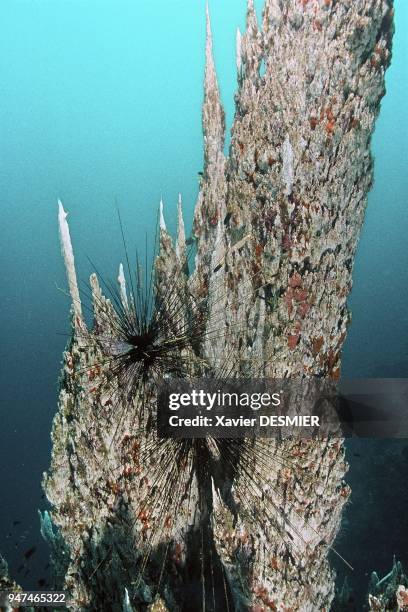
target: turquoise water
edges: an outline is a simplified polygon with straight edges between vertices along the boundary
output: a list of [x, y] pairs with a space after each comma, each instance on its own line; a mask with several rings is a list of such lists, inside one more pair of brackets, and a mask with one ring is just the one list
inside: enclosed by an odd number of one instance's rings
[[[49, 433], [56, 406], [58, 369], [68, 330], [69, 301], [55, 286], [67, 286], [57, 236], [57, 197], [62, 198], [69, 217], [79, 276], [85, 280], [91, 269], [86, 256], [90, 256], [107, 277], [114, 277], [123, 256], [114, 200], [120, 205], [129, 243], [144, 245], [146, 231], [152, 236], [160, 195], [164, 198], [166, 222], [173, 231], [178, 193], [183, 194], [186, 223], [189, 229], [198, 188], [198, 172], [202, 167], [201, 106], [204, 63], [205, 11], [204, 0], [141, 0], [125, 2], [118, 0], [2, 0], [0, 7], [0, 241], [2, 274], [1, 329], [2, 333], [0, 371], [2, 437], [0, 455], [1, 510], [0, 549], [10, 560], [15, 571], [24, 548], [38, 541], [36, 509], [42, 503], [39, 482], [49, 459]], [[355, 283], [351, 300], [353, 322], [344, 353], [344, 372], [349, 375], [408, 376], [408, 248], [408, 206], [406, 92], [408, 77], [408, 2], [396, 0], [396, 31], [393, 62], [387, 76], [387, 91], [374, 139], [376, 183], [371, 196], [355, 269]], [[224, 0], [211, 2], [215, 56], [229, 127], [232, 121], [235, 80], [235, 29], [244, 26], [245, 0]], [[36, 580], [40, 571], [36, 568], [24, 580]], [[23, 518], [23, 525], [13, 530], [10, 523]], [[40, 550], [41, 560], [45, 565], [45, 552]]]

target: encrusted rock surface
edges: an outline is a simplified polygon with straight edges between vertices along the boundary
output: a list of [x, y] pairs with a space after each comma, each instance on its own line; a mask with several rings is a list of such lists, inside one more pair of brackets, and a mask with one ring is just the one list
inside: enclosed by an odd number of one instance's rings
[[[247, 32], [238, 36], [237, 63], [239, 86], [230, 152], [226, 166], [225, 183], [220, 183], [218, 215], [213, 212], [212, 178], [204, 178], [199, 213], [194, 220], [199, 253], [215, 253], [210, 264], [208, 284], [210, 296], [215, 294], [214, 309], [221, 328], [220, 339], [212, 350], [221, 362], [236, 351], [238, 361], [247, 360], [249, 373], [274, 377], [323, 376], [337, 381], [340, 375], [340, 355], [350, 317], [346, 303], [350, 291], [353, 260], [365, 210], [367, 193], [372, 183], [371, 135], [384, 89], [384, 72], [389, 62], [393, 10], [390, 2], [274, 2], [265, 3], [262, 31], [258, 25], [252, 2], [248, 4]], [[319, 536], [307, 546], [298, 545], [296, 562], [283, 563], [286, 544], [274, 536], [274, 527], [251, 525], [251, 517], [241, 520], [235, 529], [220, 529], [221, 517], [215, 530], [217, 549], [235, 585], [245, 574], [247, 591], [242, 606], [314, 610], [329, 606], [332, 595], [332, 579], [326, 559], [327, 544], [332, 543], [339, 525], [341, 509], [349, 494], [341, 482], [346, 470], [341, 446], [336, 442], [276, 445], [271, 441], [269, 469], [259, 467], [258, 490], [253, 499], [255, 508], [267, 494], [294, 523], [300, 513]], [[219, 134], [220, 113], [215, 112], [206, 133]], [[214, 81], [204, 103], [218, 105], [217, 85]], [[250, 552], [242, 551], [242, 528], [251, 540]], [[274, 542], [274, 554], [265, 555], [263, 542]], [[272, 458], [276, 451], [284, 458], [282, 470]], [[296, 500], [298, 512], [294, 517], [290, 504]], [[206, 209], [207, 182], [212, 192]], [[219, 153], [224, 141], [219, 137]]]
[[[21, 587], [12, 579], [9, 575], [8, 565], [4, 558], [0, 555], [0, 592], [9, 591], [15, 593], [22, 591]], [[1, 610], [5, 612], [13, 612], [14, 608], [10, 605], [2, 606]], [[28, 612], [32, 612], [33, 608], [27, 606], [25, 609]]]
[[[248, 0], [247, 31], [237, 35], [238, 90], [229, 157], [224, 156], [225, 125], [212, 52], [212, 36], [208, 12], [203, 122], [205, 161], [193, 226], [197, 251], [194, 274], [186, 276], [186, 242], [180, 204], [178, 237], [175, 248], [160, 214], [160, 253], [157, 263], [158, 295], [177, 285], [177, 300], [188, 321], [191, 300], [207, 329], [198, 346], [185, 347], [193, 375], [207, 367], [244, 376], [295, 377], [326, 377], [336, 382], [340, 376], [340, 357], [350, 318], [346, 303], [351, 288], [353, 261], [373, 174], [370, 141], [384, 91], [384, 74], [390, 60], [393, 15], [392, 0], [265, 0], [262, 24], [258, 24], [252, 2]], [[333, 596], [333, 574], [326, 558], [340, 526], [342, 508], [348, 497], [343, 445], [340, 440], [265, 442], [245, 452], [254, 459], [249, 474], [240, 464], [233, 479], [209, 484], [205, 504], [193, 469], [178, 464], [170, 443], [156, 441], [147, 414], [154, 414], [156, 395], [153, 381], [145, 385], [143, 395], [131, 396], [117, 385], [103, 350], [116, 340], [115, 309], [102, 293], [96, 276], [91, 277], [95, 323], [89, 332], [82, 317], [69, 232], [61, 204], [60, 230], [73, 306], [73, 338], [64, 356], [58, 412], [54, 420], [52, 465], [43, 483], [52, 507], [52, 519], [65, 543], [68, 557], [63, 585], [73, 595], [76, 610], [180, 609], [180, 587], [189, 578], [189, 558], [205, 535], [211, 556], [217, 557], [230, 594], [217, 609], [254, 610], [328, 610]], [[119, 274], [122, 302], [126, 301], [122, 267]], [[145, 450], [154, 443], [155, 457]]]
[[0, 590], [13, 590], [17, 591], [22, 589], [10, 578], [7, 563], [4, 558], [0, 554]]
[[375, 571], [372, 573], [368, 591], [368, 603], [370, 612], [378, 611], [383, 612], [391, 611], [408, 612], [408, 578], [403, 569], [402, 564], [394, 558], [392, 569], [387, 575], [380, 579]]

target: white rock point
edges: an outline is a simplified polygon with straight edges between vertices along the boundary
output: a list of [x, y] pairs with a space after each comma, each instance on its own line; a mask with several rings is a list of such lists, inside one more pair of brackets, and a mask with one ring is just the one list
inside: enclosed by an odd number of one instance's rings
[[179, 260], [184, 256], [185, 252], [186, 241], [185, 236], [185, 227], [183, 218], [182, 205], [182, 197], [179, 193], [178, 206], [178, 226], [176, 246], [176, 254]]
[[128, 310], [128, 301], [126, 287], [126, 281], [124, 273], [123, 265], [121, 262], [119, 266], [119, 271], [118, 280], [120, 291], [120, 295], [123, 307]]
[[237, 28], [236, 35], [236, 63], [238, 75], [241, 71], [242, 67], [242, 36], [239, 28]]
[[161, 197], [159, 207], [159, 226], [161, 231], [166, 231], [166, 226], [164, 218], [164, 211], [163, 213], [164, 207], [163, 200]]
[[78, 325], [78, 320], [82, 323], [82, 310], [76, 274], [74, 257], [67, 218], [68, 213], [64, 209], [61, 200], [58, 200], [58, 206], [59, 210], [58, 214], [59, 230], [61, 248], [64, 260], [70, 293], [72, 301], [75, 317], [75, 324]]

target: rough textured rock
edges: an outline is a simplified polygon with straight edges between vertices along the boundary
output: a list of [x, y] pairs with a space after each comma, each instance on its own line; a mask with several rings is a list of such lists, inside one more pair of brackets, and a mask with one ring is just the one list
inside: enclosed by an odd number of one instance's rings
[[[13, 580], [10, 577], [7, 563], [4, 558], [0, 554], [0, 591], [10, 591], [15, 593], [22, 591], [21, 587]], [[1, 608], [5, 612], [12, 612], [13, 608], [8, 605]], [[27, 612], [32, 612], [33, 608], [29, 607], [26, 607]]]
[[[266, 0], [261, 25], [249, 0], [246, 32], [237, 34], [238, 89], [229, 157], [224, 157], [224, 117], [213, 59], [210, 22], [208, 13], [203, 124], [205, 161], [194, 221], [197, 252], [195, 270], [189, 278], [186, 273], [186, 243], [180, 205], [178, 238], [175, 248], [160, 214], [160, 252], [157, 263], [157, 295], [172, 295], [172, 306], [182, 313], [182, 330], [191, 324], [196, 331], [182, 350], [183, 363], [190, 363], [188, 373], [221, 372], [239, 376], [326, 377], [336, 382], [340, 376], [340, 357], [350, 318], [346, 303], [351, 288], [353, 261], [373, 174], [370, 141], [384, 91], [384, 73], [390, 61], [393, 12], [391, 0]], [[143, 386], [143, 393], [130, 394], [118, 385], [105, 349], [118, 343], [116, 306], [103, 296], [96, 276], [91, 277], [95, 323], [88, 332], [82, 316], [69, 234], [61, 205], [60, 230], [73, 304], [73, 339], [65, 352], [58, 412], [54, 420], [52, 465], [44, 481], [54, 521], [65, 543], [69, 559], [63, 583], [75, 600], [75, 610], [182, 609], [183, 586], [195, 570], [203, 585], [209, 571], [218, 573], [225, 591], [202, 596], [202, 607], [238, 610], [328, 610], [333, 596], [333, 573], [326, 559], [340, 525], [342, 507], [349, 496], [343, 446], [340, 440], [245, 443], [233, 478], [217, 455], [217, 446], [199, 449], [213, 469], [201, 474], [196, 449], [176, 449], [170, 441], [158, 441], [151, 423], [156, 397], [154, 377]], [[123, 268], [119, 273], [122, 307], [126, 300]]]
[[0, 554], [0, 590], [17, 590], [15, 591], [21, 590], [19, 586], [10, 578], [7, 563], [4, 558]]
[[387, 575], [380, 579], [375, 571], [372, 573], [368, 591], [368, 599], [369, 609], [371, 612], [378, 611], [408, 611], [408, 578], [404, 572], [402, 564], [394, 558], [392, 569]]

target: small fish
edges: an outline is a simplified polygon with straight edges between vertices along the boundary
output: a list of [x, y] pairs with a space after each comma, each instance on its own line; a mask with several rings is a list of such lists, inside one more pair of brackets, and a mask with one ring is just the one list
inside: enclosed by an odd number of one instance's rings
[[44, 569], [48, 569], [50, 566], [50, 565], [47, 561], [47, 563], [44, 568]]
[[360, 458], [361, 456], [361, 454], [359, 453], [353, 453], [353, 456], [356, 457]]
[[23, 522], [19, 520], [14, 520], [12, 524], [14, 525], [12, 526], [16, 526], [21, 524]]
[[31, 547], [31, 548], [24, 552], [24, 555], [25, 559], [29, 559], [35, 552], [36, 550], [36, 546]]
[[24, 578], [28, 576], [30, 572], [30, 571], [28, 568], [24, 574]]
[[25, 567], [23, 563], [22, 565], [20, 565], [17, 569], [17, 573], [20, 573], [24, 568]]
[[46, 583], [46, 580], [42, 578], [38, 580], [37, 583], [39, 587], [44, 587]]

